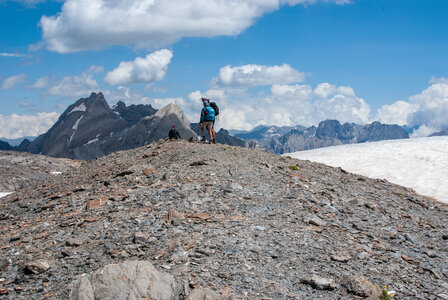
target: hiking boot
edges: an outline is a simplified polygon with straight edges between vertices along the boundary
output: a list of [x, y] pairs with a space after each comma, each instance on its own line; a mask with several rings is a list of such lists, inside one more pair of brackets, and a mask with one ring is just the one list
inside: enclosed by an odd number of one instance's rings
[[205, 136], [203, 136], [200, 141], [201, 142], [205, 142], [206, 140]]
[[215, 139], [212, 140], [213, 144], [217, 144], [216, 143]]

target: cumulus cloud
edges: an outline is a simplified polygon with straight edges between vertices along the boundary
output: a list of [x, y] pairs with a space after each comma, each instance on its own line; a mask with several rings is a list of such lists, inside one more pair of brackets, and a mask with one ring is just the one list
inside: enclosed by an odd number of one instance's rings
[[232, 67], [228, 65], [220, 69], [219, 75], [212, 80], [212, 86], [219, 87], [231, 87], [235, 88], [242, 87], [242, 88], [266, 85], [279, 84], [285, 84], [301, 82], [305, 79], [305, 74], [296, 70], [287, 64], [271, 66], [265, 66], [250, 64], [252, 65], [247, 65]]
[[121, 62], [117, 68], [107, 73], [104, 79], [105, 82], [110, 85], [123, 85], [137, 83], [154, 83], [162, 80], [167, 72], [168, 66], [173, 56], [172, 50], [163, 49], [147, 55], [144, 59], [139, 57], [133, 61]]
[[0, 115], [0, 135], [1, 137], [14, 139], [26, 136], [36, 136], [46, 132], [57, 120], [60, 114], [55, 112], [46, 113], [42, 112], [35, 115], [19, 115], [15, 114], [9, 115]]
[[[134, 44], [138, 47], [145, 47], [156, 48], [170, 45], [184, 37], [236, 36], [254, 23], [258, 18], [267, 13], [277, 10], [282, 5], [312, 4], [319, 1], [287, 0], [264, 0], [260, 1], [246, 0], [204, 0], [113, 0], [66, 0], [60, 13], [54, 16], [43, 16], [40, 22], [44, 40], [48, 49], [62, 53], [96, 49], [113, 45], [127, 45]], [[325, 0], [338, 4], [343, 4], [349, 2], [344, 0]]]
[[391, 123], [402, 123], [410, 127], [420, 127], [420, 129], [414, 133], [414, 136], [423, 135], [448, 128], [448, 81], [447, 83], [443, 77], [438, 79], [433, 79], [430, 81], [431, 85], [420, 93], [409, 98], [408, 101], [398, 101], [390, 105], [386, 105], [379, 109], [378, 112], [379, 119], [384, 120], [391, 121]]
[[26, 74], [22, 73], [19, 74], [15, 75], [14, 75], [3, 80], [1, 88], [4, 90], [12, 89], [13, 88], [19, 84], [26, 81], [27, 79], [27, 78]]
[[408, 124], [408, 116], [412, 113], [416, 112], [418, 109], [418, 105], [410, 103], [406, 101], [398, 101], [390, 105], [384, 105], [379, 109], [377, 114], [377, 118], [380, 122], [388, 124], [396, 124], [402, 126]]
[[61, 79], [54, 82], [50, 88], [45, 92], [48, 94], [53, 96], [70, 97], [81, 97], [89, 94], [93, 91], [99, 90], [99, 86], [95, 79], [93, 78], [94, 74], [90, 73], [82, 73], [81, 75], [75, 76], [66, 76]]

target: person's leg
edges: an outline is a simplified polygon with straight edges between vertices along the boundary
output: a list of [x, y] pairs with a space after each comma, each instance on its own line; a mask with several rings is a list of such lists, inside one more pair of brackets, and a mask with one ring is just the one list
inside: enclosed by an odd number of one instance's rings
[[211, 139], [213, 143], [216, 143], [215, 138], [216, 138], [215, 136], [215, 132], [214, 127], [215, 121], [213, 121], [211, 127], [212, 139]]
[[200, 123], [200, 129], [202, 134], [202, 138], [201, 141], [205, 141], [205, 134], [204, 127], [204, 123]]
[[212, 124], [211, 122], [207, 122], [207, 123], [206, 127], [209, 135], [209, 141], [212, 142], [213, 140], [212, 128]]

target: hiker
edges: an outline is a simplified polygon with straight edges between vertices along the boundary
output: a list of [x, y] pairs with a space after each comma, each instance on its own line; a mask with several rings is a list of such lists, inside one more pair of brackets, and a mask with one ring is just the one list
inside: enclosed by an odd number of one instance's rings
[[173, 125], [171, 130], [169, 132], [168, 136], [170, 140], [176, 139], [174, 140], [181, 139], [180, 135], [178, 131], [175, 127], [175, 125]]
[[209, 134], [209, 143], [216, 143], [215, 136], [214, 126], [215, 118], [215, 111], [210, 105], [210, 100], [206, 98], [201, 98], [204, 107], [201, 109], [200, 126], [202, 137], [201, 142], [207, 141], [206, 140], [205, 135], [204, 128], [206, 128]]

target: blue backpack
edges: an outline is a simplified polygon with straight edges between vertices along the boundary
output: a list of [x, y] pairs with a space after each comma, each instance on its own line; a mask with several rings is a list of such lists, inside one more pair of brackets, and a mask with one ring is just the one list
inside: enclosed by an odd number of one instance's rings
[[210, 106], [206, 106], [205, 109], [206, 109], [205, 114], [205, 120], [208, 121], [214, 121], [215, 119], [215, 110]]

